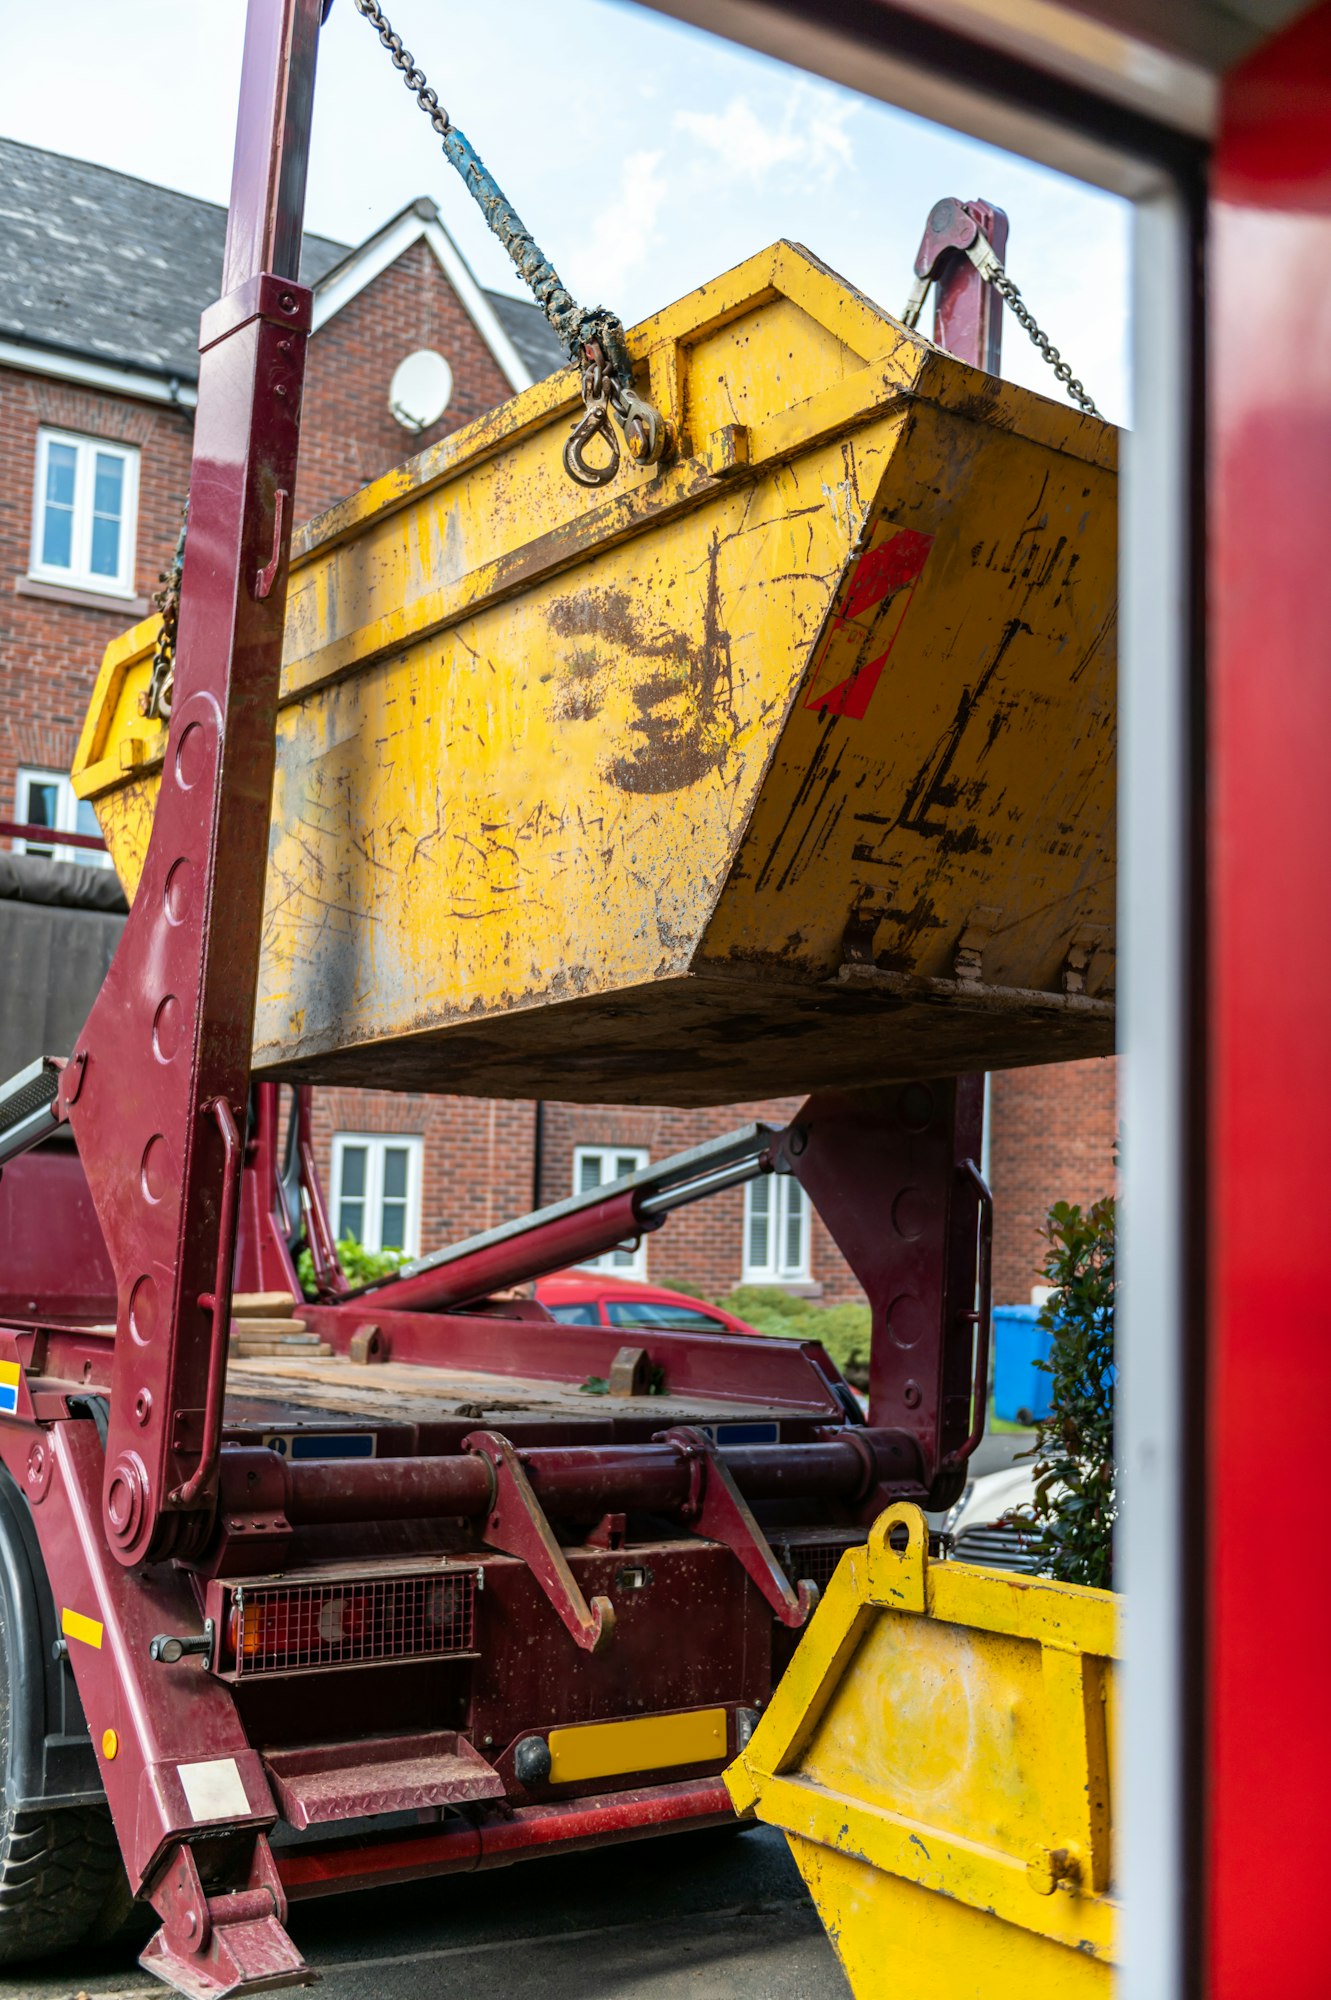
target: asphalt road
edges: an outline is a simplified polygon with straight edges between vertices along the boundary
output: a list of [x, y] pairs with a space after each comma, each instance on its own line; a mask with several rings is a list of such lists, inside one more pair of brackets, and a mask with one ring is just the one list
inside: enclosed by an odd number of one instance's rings
[[970, 1463], [972, 1476], [978, 1478], [1004, 1469], [1017, 1457], [1031, 1448], [1035, 1440], [1035, 1433], [1032, 1429], [1006, 1433], [989, 1432], [982, 1438]]
[[[295, 1906], [289, 1927], [329, 2000], [419, 2000], [419, 1995], [466, 1995], [468, 2000], [847, 2000], [849, 1991], [782, 1838], [767, 1828], [734, 1833], [671, 1837], [520, 1867]], [[138, 1969], [133, 1947], [76, 1954], [0, 1980], [0, 2000], [159, 2000], [165, 1989]], [[1000, 1469], [1032, 1442], [1030, 1433], [989, 1435], [975, 1456], [976, 1475]]]
[[[765, 1827], [741, 1832], [660, 1838], [594, 1853], [296, 1906], [289, 1927], [329, 2000], [421, 2000], [421, 1996], [467, 1995], [467, 2000], [848, 2000], [849, 1991], [781, 1836]], [[165, 1989], [136, 1966], [133, 1948], [77, 1954], [0, 1980], [2, 2000], [160, 2000]]]

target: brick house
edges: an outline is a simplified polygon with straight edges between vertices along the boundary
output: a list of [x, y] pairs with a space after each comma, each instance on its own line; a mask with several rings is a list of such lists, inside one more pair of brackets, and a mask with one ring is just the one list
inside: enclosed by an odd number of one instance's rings
[[[50, 830], [30, 846], [89, 860], [58, 835], [96, 829], [66, 777], [103, 647], [144, 613], [176, 541], [188, 475], [197, 374], [197, 316], [218, 290], [225, 216], [220, 207], [59, 155], [0, 140], [0, 258], [7, 273], [0, 323], [0, 818]], [[429, 199], [418, 200], [357, 247], [307, 235], [301, 275], [315, 290], [295, 515], [304, 520], [559, 366], [564, 358], [542, 315], [528, 302], [480, 287]], [[430, 1247], [607, 1179], [757, 1116], [783, 1122], [796, 1100], [704, 1112], [417, 1096], [337, 1089], [318, 1094], [316, 1129], [335, 1222], [370, 1246]], [[1038, 1272], [1038, 1222], [1052, 1198], [1088, 1199], [1109, 1186], [1115, 1114], [1112, 1061], [994, 1077], [989, 1162], [997, 1201], [996, 1296], [1024, 1301]], [[802, 1290], [831, 1301], [857, 1295], [853, 1280], [796, 1186], [782, 1179], [721, 1196], [682, 1213], [637, 1251], [610, 1254], [616, 1269], [719, 1294], [744, 1279]], [[410, 356], [428, 355], [434, 408], [390, 407], [396, 370]]]

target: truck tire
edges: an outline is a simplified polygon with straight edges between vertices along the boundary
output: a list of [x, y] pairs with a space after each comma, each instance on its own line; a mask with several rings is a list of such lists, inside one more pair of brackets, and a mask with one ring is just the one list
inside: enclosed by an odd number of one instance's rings
[[[94, 1804], [51, 1810], [15, 1810], [6, 1802], [0, 1803], [0, 1966], [70, 1948], [83, 1941], [111, 1899], [124, 1869], [108, 1808]], [[0, 1593], [0, 1774], [8, 1769], [12, 1705], [24, 1699], [24, 1677], [11, 1677], [4, 1601]]]

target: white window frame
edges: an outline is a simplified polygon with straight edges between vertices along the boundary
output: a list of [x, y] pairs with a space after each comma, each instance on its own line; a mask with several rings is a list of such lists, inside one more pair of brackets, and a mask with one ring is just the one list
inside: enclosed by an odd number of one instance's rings
[[14, 851], [101, 868], [112, 866], [110, 855], [105, 851], [61, 844], [58, 835], [84, 831], [78, 826], [79, 801], [67, 772], [42, 767], [24, 765], [17, 771], [15, 818], [19, 824], [32, 824], [28, 796], [28, 784], [53, 785], [56, 790], [55, 824], [49, 838], [14, 838]]
[[384, 1158], [390, 1148], [407, 1150], [407, 1185], [403, 1251], [409, 1259], [420, 1255], [423, 1162], [422, 1135], [391, 1133], [335, 1132], [332, 1143], [330, 1211], [335, 1234], [340, 1235], [343, 1162], [347, 1148], [366, 1148], [365, 1231], [360, 1240], [362, 1249], [375, 1254], [382, 1250]]
[[[599, 1144], [575, 1146], [572, 1173], [572, 1192], [576, 1195], [583, 1192], [582, 1176], [583, 1162], [594, 1158], [602, 1164], [601, 1186], [609, 1186], [624, 1173], [639, 1171], [649, 1164], [649, 1151], [641, 1146]], [[635, 1247], [625, 1244], [599, 1256], [585, 1260], [577, 1267], [582, 1270], [602, 1272], [630, 1280], [644, 1280], [647, 1272], [647, 1242], [645, 1236], [637, 1239]], [[603, 1176], [606, 1163], [616, 1166], [631, 1158], [632, 1165], [612, 1175], [609, 1181]]]
[[[802, 1283], [809, 1281], [812, 1208], [800, 1183], [790, 1174], [769, 1174], [745, 1184], [741, 1283], [776, 1285]], [[767, 1218], [767, 1259], [760, 1264], [751, 1255], [755, 1192], [765, 1192], [769, 1206]], [[792, 1208], [797, 1206], [802, 1221], [799, 1266], [791, 1265], [786, 1259], [785, 1253]]]
[[[44, 426], [38, 432], [32, 515], [29, 574], [32, 579], [113, 597], [133, 598], [134, 592], [140, 454], [138, 447]], [[124, 466], [118, 572], [113, 577], [91, 571], [95, 459], [99, 453], [118, 459]], [[49, 453], [52, 444], [71, 446], [76, 453], [70, 565], [60, 566], [42, 560]]]

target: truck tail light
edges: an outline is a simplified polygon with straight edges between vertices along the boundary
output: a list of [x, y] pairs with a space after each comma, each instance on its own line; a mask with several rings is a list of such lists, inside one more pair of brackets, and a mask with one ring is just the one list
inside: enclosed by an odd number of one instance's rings
[[469, 1654], [474, 1650], [476, 1574], [473, 1569], [298, 1584], [232, 1586], [226, 1620], [225, 1669], [239, 1679], [271, 1674]]

